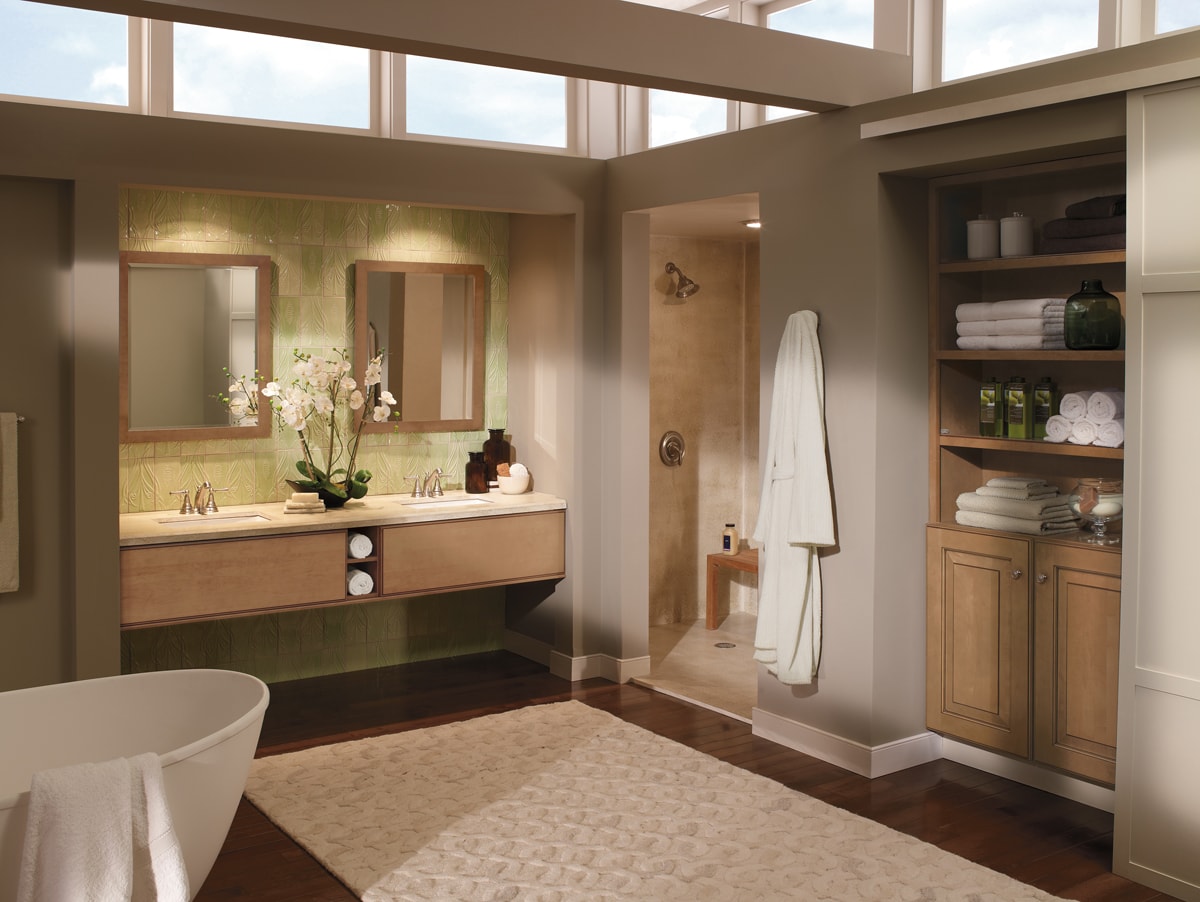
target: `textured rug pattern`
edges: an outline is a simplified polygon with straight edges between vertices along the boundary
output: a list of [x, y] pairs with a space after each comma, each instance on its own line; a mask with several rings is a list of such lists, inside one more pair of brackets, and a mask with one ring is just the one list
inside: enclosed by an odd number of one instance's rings
[[947, 852], [656, 735], [577, 701], [532, 707], [427, 729], [321, 747], [255, 760], [245, 792], [250, 800], [364, 900], [671, 900], [971, 900], [977, 902], [1054, 899], [1047, 894]]

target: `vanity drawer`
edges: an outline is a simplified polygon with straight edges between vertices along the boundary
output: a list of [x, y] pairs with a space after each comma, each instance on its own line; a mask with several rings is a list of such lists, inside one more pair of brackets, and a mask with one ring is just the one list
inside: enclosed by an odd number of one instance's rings
[[276, 610], [344, 600], [346, 596], [346, 534], [345, 530], [274, 537], [250, 538], [122, 548], [120, 556], [121, 626], [148, 625], [161, 622], [206, 619], [267, 610]]
[[392, 526], [383, 529], [382, 590], [383, 595], [426, 594], [475, 587], [560, 578], [565, 574], [565, 513], [559, 510], [506, 516], [496, 516]]

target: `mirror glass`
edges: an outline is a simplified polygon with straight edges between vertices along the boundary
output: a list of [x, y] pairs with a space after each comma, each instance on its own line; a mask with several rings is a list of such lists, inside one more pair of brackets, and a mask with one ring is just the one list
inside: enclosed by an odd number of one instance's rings
[[390, 391], [396, 401], [391, 418], [385, 423], [368, 423], [365, 430], [426, 432], [479, 430], [483, 428], [484, 366], [484, 318], [487, 274], [483, 266], [464, 264], [434, 264], [360, 260], [355, 262], [355, 371], [383, 351], [380, 389]]
[[[232, 380], [244, 376], [253, 383], [256, 371], [270, 379], [270, 258], [266, 256], [174, 253], [126, 251], [120, 254], [120, 377], [121, 383], [120, 438], [127, 442], [270, 436], [270, 416], [238, 411], [244, 395], [229, 391]], [[229, 405], [221, 397], [234, 399]]]

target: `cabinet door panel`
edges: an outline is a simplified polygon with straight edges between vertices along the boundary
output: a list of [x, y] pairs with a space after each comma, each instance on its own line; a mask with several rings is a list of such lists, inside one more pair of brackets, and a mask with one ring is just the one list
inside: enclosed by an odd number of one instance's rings
[[1028, 713], [1029, 612], [1027, 572], [1030, 549], [1027, 541], [950, 529], [932, 528], [928, 531], [927, 560], [929, 586], [927, 620], [927, 721], [929, 728], [987, 747], [1027, 756], [1029, 737]]
[[1037, 587], [1035, 597], [1035, 692], [1034, 755], [1037, 760], [1107, 783], [1114, 781], [1117, 726], [1118, 662], [1120, 607], [1120, 555], [1095, 549], [1039, 545], [1036, 553]]

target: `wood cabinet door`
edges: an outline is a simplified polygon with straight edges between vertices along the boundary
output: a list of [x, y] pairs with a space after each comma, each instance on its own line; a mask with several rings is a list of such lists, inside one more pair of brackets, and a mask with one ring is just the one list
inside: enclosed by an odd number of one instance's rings
[[1117, 733], [1118, 662], [1120, 617], [1120, 554], [1098, 549], [1038, 544], [1035, 554], [1034, 699], [1034, 758], [1040, 761], [1110, 785], [1114, 782]]
[[939, 527], [929, 527], [927, 535], [927, 724], [930, 729], [979, 745], [1025, 757], [1029, 755], [1029, 592], [1027, 571], [1031, 553], [1030, 541]]

